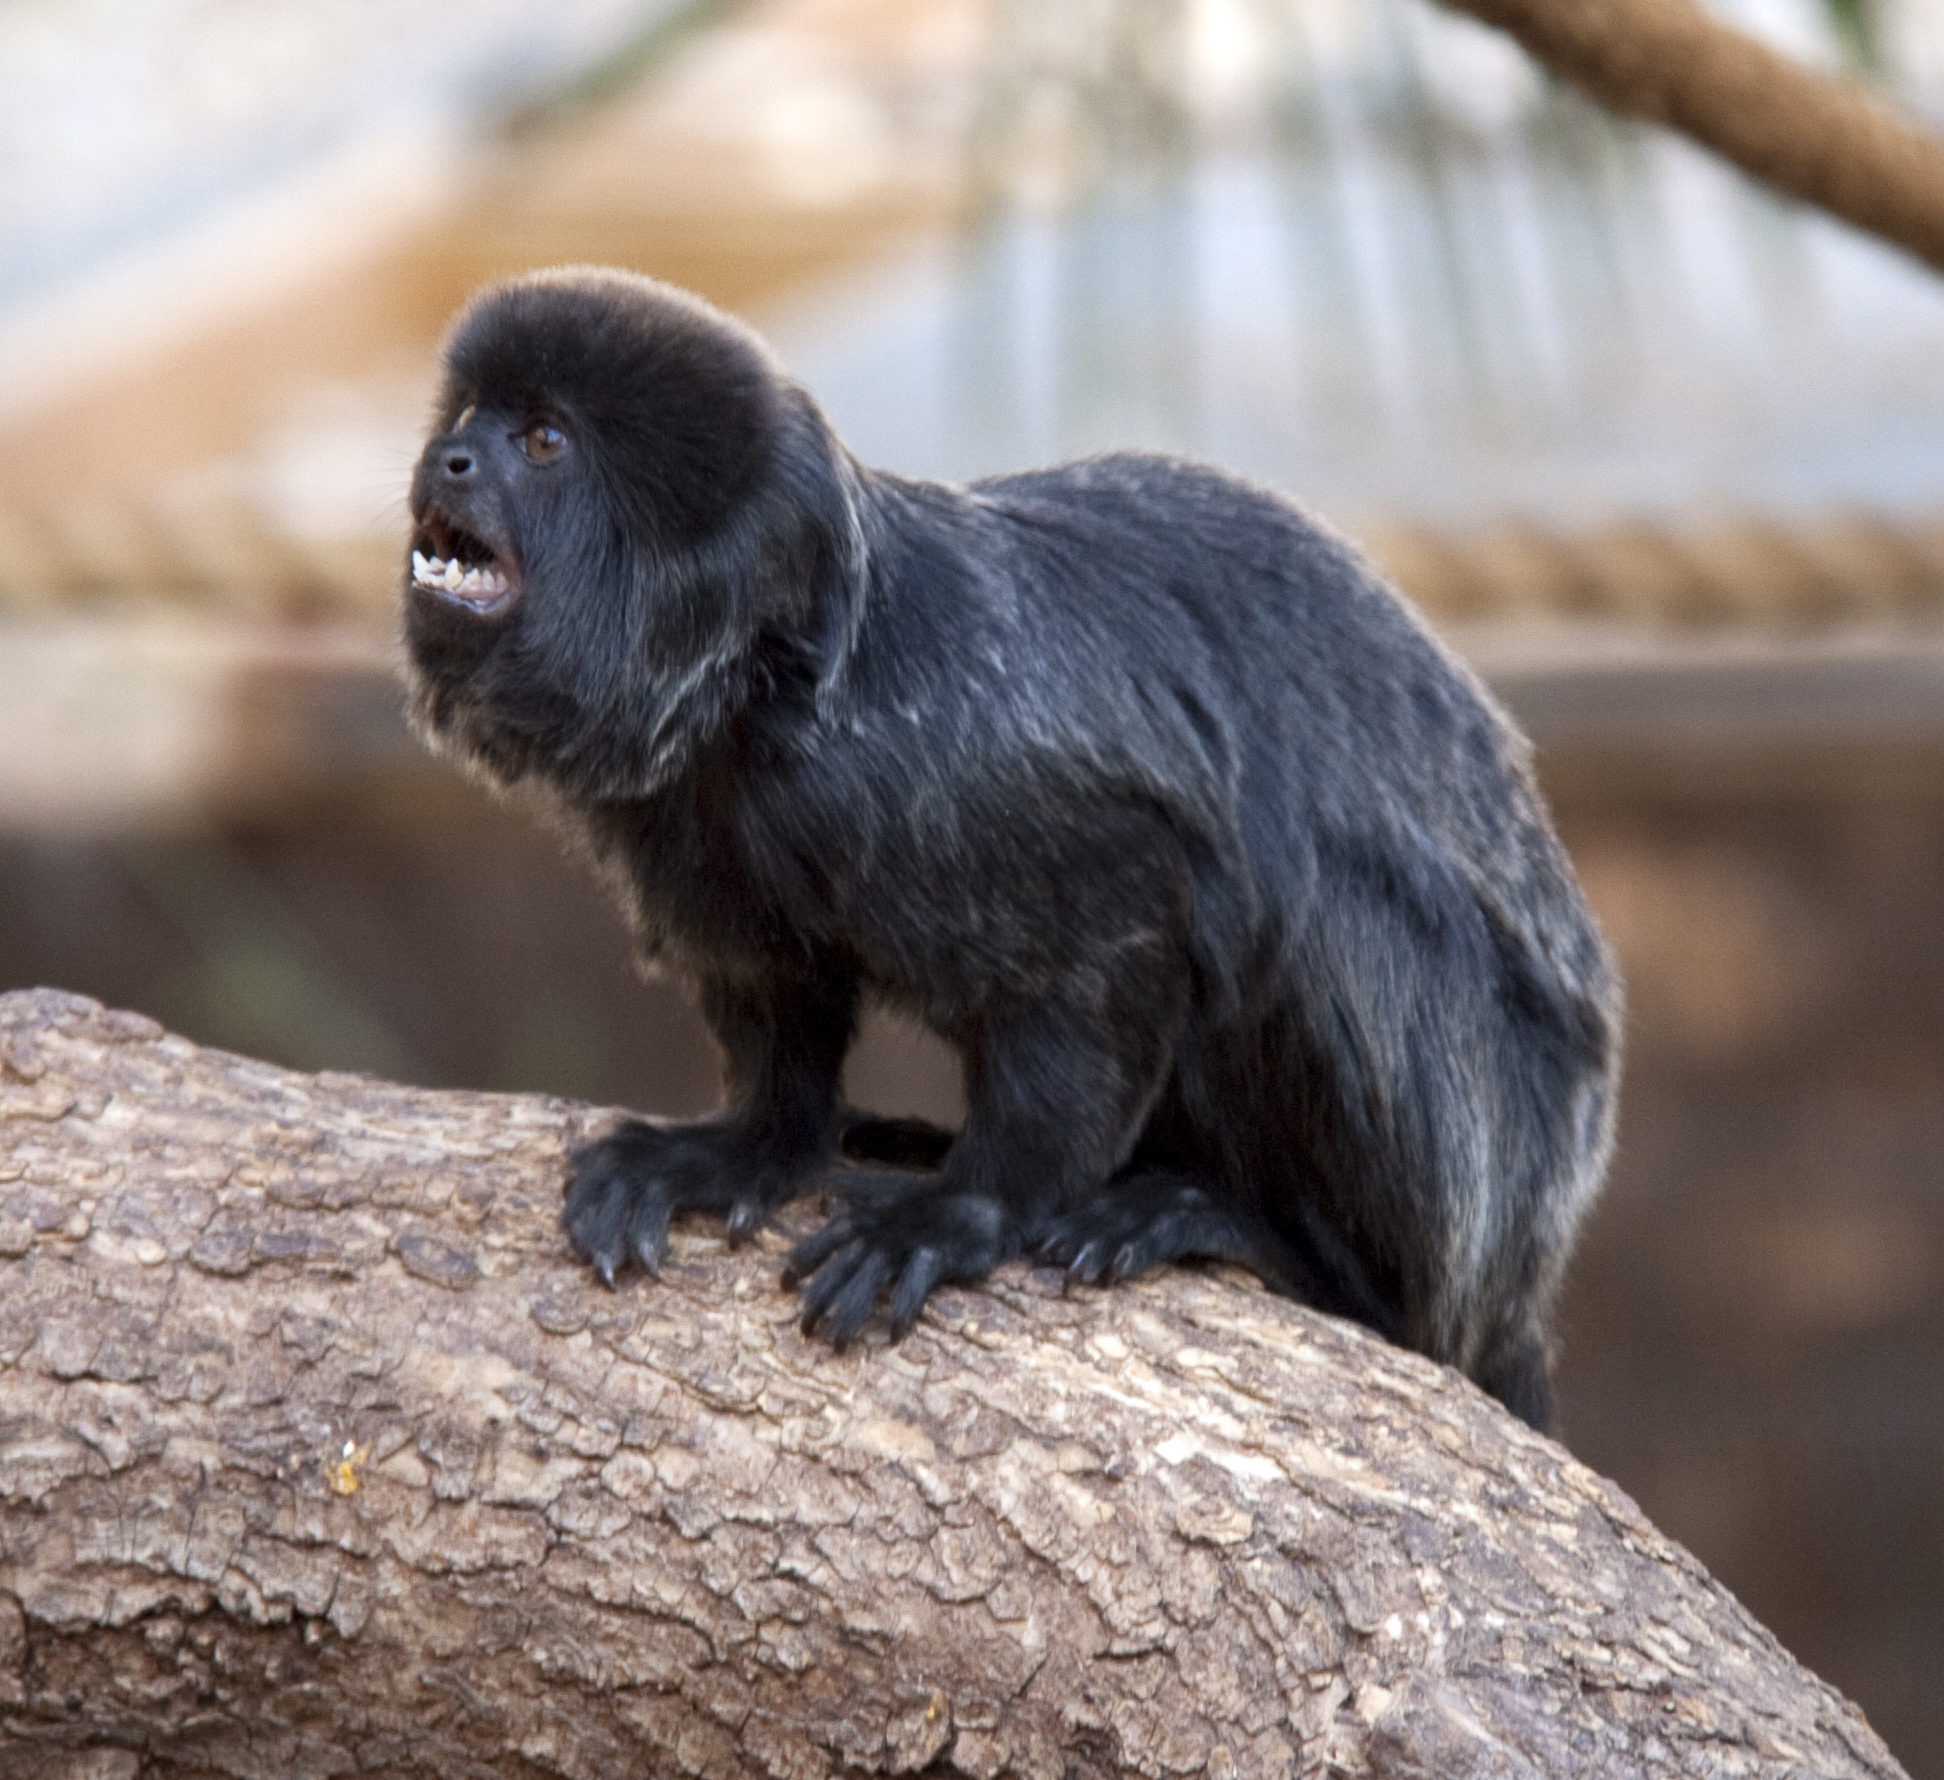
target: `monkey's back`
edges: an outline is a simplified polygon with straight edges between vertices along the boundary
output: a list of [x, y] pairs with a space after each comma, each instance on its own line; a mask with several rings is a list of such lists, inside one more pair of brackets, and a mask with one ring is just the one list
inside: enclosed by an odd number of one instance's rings
[[1258, 939], [1300, 917], [1312, 893], [1317, 848], [1380, 849], [1393, 866], [1419, 865], [1431, 875], [1420, 892], [1451, 873], [1554, 973], [1596, 1001], [1607, 995], [1608, 963], [1530, 776], [1529, 747], [1485, 689], [1354, 547], [1288, 500], [1204, 464], [1125, 453], [975, 484], [972, 492], [1008, 539], [1010, 625], [1022, 638], [1011, 697], [1096, 749], [1113, 737], [1123, 765], [1145, 770], [1175, 820], [1203, 827], [1217, 857], [1244, 871]]
[[1159, 815], [1192, 890], [1187, 935], [1193, 1007], [1143, 1144], [1158, 1163], [1217, 1173], [1227, 1189], [1291, 1235], [1305, 1206], [1322, 1203], [1401, 1314], [1403, 1339], [1473, 1370], [1542, 1317], [1575, 1225], [1597, 1187], [1609, 1144], [1618, 1047], [1618, 986], [1531, 778], [1527, 745], [1480, 685], [1351, 546], [1282, 498], [1207, 467], [1148, 456], [1117, 456], [983, 482], [935, 510], [936, 577], [953, 556], [980, 564], [941, 604], [988, 749], [1061, 762], [1069, 797], [1048, 820], [1085, 825], [1072, 796]]

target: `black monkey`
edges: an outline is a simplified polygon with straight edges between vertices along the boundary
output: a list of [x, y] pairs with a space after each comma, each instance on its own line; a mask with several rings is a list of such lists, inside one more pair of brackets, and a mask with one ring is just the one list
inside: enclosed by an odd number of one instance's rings
[[1609, 1151], [1618, 1046], [1618, 986], [1529, 776], [1527, 747], [1478, 684], [1354, 550], [1287, 501], [1210, 467], [1122, 454], [953, 488], [862, 468], [751, 331], [680, 291], [624, 272], [568, 268], [487, 288], [454, 323], [436, 421], [411, 485], [415, 538], [405, 606], [415, 717], [427, 737], [498, 784], [532, 783], [620, 896], [642, 954], [691, 980], [727, 1060], [725, 1111], [688, 1125], [630, 1121], [574, 1157], [563, 1223], [605, 1281], [631, 1262], [655, 1272], [672, 1213], [710, 1211], [738, 1238], [828, 1173], [840, 1130], [839, 1071], [865, 997], [917, 1016], [962, 1053], [969, 1109], [958, 1134], [856, 1119], [849, 1147], [898, 1165], [834, 1177], [842, 1208], [788, 1258], [806, 1326], [843, 1345], [886, 1296], [894, 1335], [911, 1325], [931, 1288], [1029, 1252], [1098, 1283], [1191, 1255], [1239, 1261], [1274, 1286], [1461, 1368], [1535, 1426], [1548, 1420], [1548, 1305]]

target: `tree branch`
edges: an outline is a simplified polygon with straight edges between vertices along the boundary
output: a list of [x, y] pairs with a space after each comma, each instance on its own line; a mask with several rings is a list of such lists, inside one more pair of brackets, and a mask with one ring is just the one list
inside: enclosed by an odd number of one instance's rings
[[1616, 113], [1678, 129], [1783, 194], [1812, 203], [1944, 270], [1944, 143], [1910, 125], [1855, 81], [1814, 72], [1716, 20], [1690, 0], [1445, 0], [1448, 5], [1512, 35], [1545, 67]]
[[1306, 1775], [1897, 1774], [1868, 1726], [1616, 1491], [1449, 1372], [1211, 1271], [1071, 1298], [1020, 1266], [984, 1290], [943, 1291], [905, 1343], [835, 1355], [798, 1336], [775, 1252], [732, 1253], [703, 1230], [678, 1231], [663, 1281], [605, 1293], [573, 1261], [555, 1227], [564, 1148], [602, 1115], [550, 1099], [414, 1091], [359, 1077], [303, 1077], [193, 1045], [78, 998], [44, 990], [0, 997], [0, 1772], [8, 1775], [685, 1774], [812, 1780], [829, 1773]]

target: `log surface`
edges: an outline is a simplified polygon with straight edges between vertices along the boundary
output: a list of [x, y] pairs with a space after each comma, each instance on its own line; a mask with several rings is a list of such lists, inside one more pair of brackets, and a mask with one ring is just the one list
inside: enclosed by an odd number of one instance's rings
[[835, 1354], [800, 1337], [776, 1274], [781, 1235], [737, 1254], [700, 1227], [677, 1230], [663, 1281], [606, 1293], [572, 1259], [556, 1227], [564, 1149], [605, 1115], [551, 1099], [418, 1091], [359, 1077], [302, 1076], [194, 1045], [78, 997], [41, 990], [0, 996], [0, 1774], [131, 1780], [137, 1775], [754, 1776], [814, 1780], [833, 1773], [1336, 1775], [1896, 1775], [1900, 1770], [1852, 1706], [1807, 1672], [1619, 1492], [1445, 1370], [1215, 1271], [1181, 1270], [1109, 1293], [1061, 1297], [1056, 1276], [1010, 1267], [987, 1290], [942, 1290], [908, 1339]]

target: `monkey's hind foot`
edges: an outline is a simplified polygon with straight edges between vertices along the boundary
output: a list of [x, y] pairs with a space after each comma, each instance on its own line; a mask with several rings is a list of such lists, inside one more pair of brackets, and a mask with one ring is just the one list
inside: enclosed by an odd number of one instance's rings
[[916, 1320], [931, 1289], [941, 1282], [968, 1282], [984, 1277], [997, 1264], [1021, 1251], [1014, 1217], [1000, 1201], [984, 1195], [942, 1192], [936, 1175], [908, 1175], [869, 1182], [854, 1176], [840, 1189], [848, 1204], [823, 1229], [796, 1245], [784, 1263], [784, 1287], [801, 1288], [803, 1333], [819, 1335], [840, 1350], [861, 1331], [881, 1295], [887, 1294], [890, 1335], [900, 1340]]
[[572, 1156], [561, 1223], [575, 1250], [611, 1288], [618, 1273], [632, 1263], [658, 1278], [672, 1216], [695, 1210], [723, 1217], [732, 1243], [745, 1241], [759, 1230], [773, 1208], [797, 1192], [807, 1180], [756, 1154], [745, 1134], [727, 1123], [657, 1126], [629, 1119], [608, 1135], [580, 1148]]
[[1052, 1221], [1035, 1247], [1038, 1260], [1065, 1268], [1068, 1284], [1111, 1285], [1176, 1261], [1200, 1259], [1230, 1262], [1248, 1268], [1274, 1288], [1286, 1290], [1289, 1271], [1281, 1240], [1266, 1225], [1221, 1203], [1205, 1186], [1190, 1178], [1156, 1170], [1121, 1176], [1076, 1209]]

